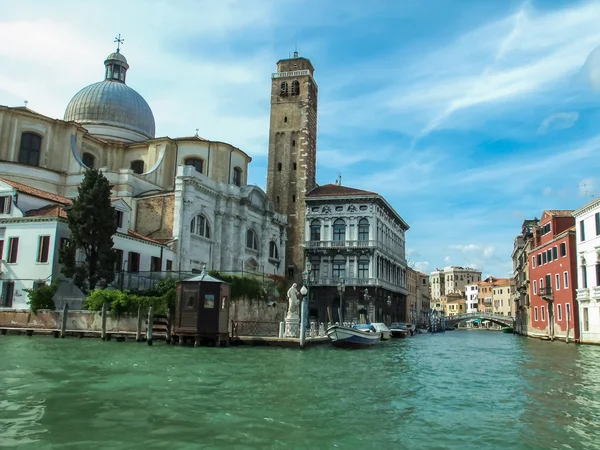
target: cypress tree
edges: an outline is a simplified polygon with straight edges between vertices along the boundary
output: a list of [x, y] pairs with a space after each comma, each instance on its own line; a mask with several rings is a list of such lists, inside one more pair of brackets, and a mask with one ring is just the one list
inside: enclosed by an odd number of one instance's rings
[[[67, 211], [67, 220], [71, 235], [70, 241], [60, 250], [59, 259], [62, 265], [62, 273], [73, 280], [74, 284], [86, 294], [100, 285], [106, 285], [112, 282], [115, 277], [116, 253], [113, 249], [113, 236], [117, 230], [115, 209], [111, 204], [111, 186], [102, 173], [94, 169], [87, 169], [81, 184], [78, 189], [78, 197], [73, 200], [73, 204]], [[79, 249], [84, 255], [84, 262], [76, 262], [76, 253]]]

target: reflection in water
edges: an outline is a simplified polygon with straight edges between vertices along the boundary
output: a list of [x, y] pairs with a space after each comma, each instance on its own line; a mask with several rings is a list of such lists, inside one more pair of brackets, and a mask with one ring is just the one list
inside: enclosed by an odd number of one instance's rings
[[32, 448], [58, 448], [71, 443], [73, 448], [289, 448], [371, 448], [530, 449], [597, 448], [600, 437], [600, 348], [533, 340], [500, 333], [471, 331], [419, 336], [383, 343], [379, 348], [362, 351], [347, 351], [324, 347], [304, 351], [268, 348], [185, 348], [70, 339], [61, 340], [7, 336], [0, 339], [0, 447], [31, 443]]

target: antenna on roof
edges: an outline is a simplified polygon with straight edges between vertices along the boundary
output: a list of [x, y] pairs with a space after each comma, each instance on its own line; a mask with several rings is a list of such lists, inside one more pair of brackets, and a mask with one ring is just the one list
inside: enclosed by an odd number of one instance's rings
[[342, 184], [342, 177], [341, 173], [338, 173], [338, 178], [337, 176], [336, 183], [334, 184], [341, 186]]
[[294, 58], [298, 58], [298, 54], [297, 39], [295, 45]]
[[199, 128], [197, 128], [196, 127], [195, 132], [196, 130], [195, 137], [199, 137], [198, 131], [199, 133]]
[[[589, 193], [587, 184], [584, 182], [583, 182], [579, 184], [580, 189], [581, 188], [583, 188], [583, 196], [587, 198], [595, 198], [594, 194]], [[581, 193], [581, 190], [580, 191]]]
[[26, 100], [24, 102], [25, 108], [27, 108], [29, 102]]

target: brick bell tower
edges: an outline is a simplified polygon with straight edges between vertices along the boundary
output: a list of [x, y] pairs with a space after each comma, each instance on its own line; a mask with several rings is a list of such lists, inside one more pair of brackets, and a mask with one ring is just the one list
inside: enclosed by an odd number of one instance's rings
[[294, 58], [278, 60], [276, 73], [272, 74], [270, 127], [267, 184], [267, 194], [274, 204], [277, 211], [288, 216], [287, 245], [285, 250], [286, 278], [300, 284], [304, 267], [305, 211], [305, 195], [316, 186], [317, 101], [318, 95], [318, 87], [313, 77], [314, 69], [309, 59], [301, 57], [294, 51]]

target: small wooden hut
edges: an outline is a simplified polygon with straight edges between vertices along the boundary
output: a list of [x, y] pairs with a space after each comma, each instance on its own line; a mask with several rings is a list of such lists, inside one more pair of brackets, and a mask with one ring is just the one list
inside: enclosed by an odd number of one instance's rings
[[178, 338], [179, 344], [183, 345], [185, 341], [193, 339], [194, 345], [198, 346], [204, 340], [210, 341], [217, 346], [229, 344], [229, 318], [230, 284], [209, 275], [203, 270], [201, 274], [195, 277], [178, 282], [173, 334]]

